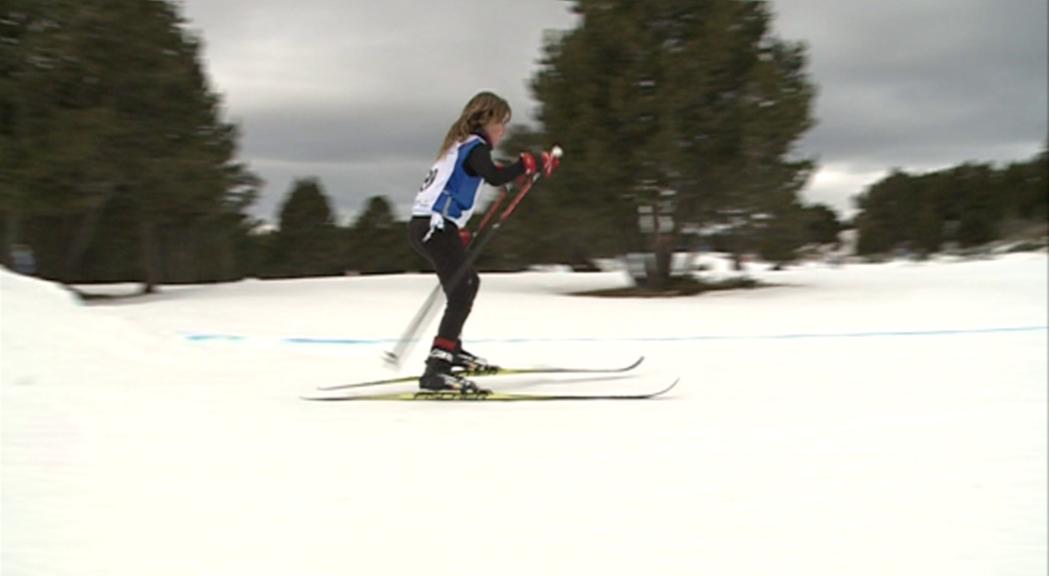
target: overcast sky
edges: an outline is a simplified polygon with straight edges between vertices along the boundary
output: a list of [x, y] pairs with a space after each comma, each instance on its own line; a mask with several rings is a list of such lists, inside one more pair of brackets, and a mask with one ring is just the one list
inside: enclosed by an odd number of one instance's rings
[[[534, 105], [526, 83], [535, 72], [545, 30], [571, 30], [577, 22], [562, 0], [181, 0], [190, 28], [203, 35], [205, 63], [214, 89], [224, 97], [226, 117], [241, 126], [241, 158], [266, 181], [255, 215], [273, 221], [295, 178], [318, 177], [344, 223], [353, 218], [369, 196], [386, 195], [400, 207], [402, 216], [432, 162], [443, 135], [470, 96], [481, 90], [493, 90], [510, 100], [517, 122], [530, 120]], [[970, 160], [1001, 162], [1026, 159], [1040, 151], [1049, 131], [1047, 95], [1047, 1], [1037, 0], [772, 0], [777, 36], [808, 43], [810, 73], [819, 90], [814, 114], [818, 124], [800, 143], [801, 152], [817, 158], [820, 169], [802, 195], [807, 202], [826, 202], [845, 215], [855, 211], [850, 198], [894, 167], [921, 172]]]

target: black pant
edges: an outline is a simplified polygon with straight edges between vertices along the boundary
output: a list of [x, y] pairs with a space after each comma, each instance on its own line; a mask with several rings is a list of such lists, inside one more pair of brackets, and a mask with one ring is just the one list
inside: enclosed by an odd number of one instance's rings
[[[468, 270], [460, 271], [467, 260], [466, 250], [459, 236], [459, 228], [453, 223], [446, 220], [443, 229], [435, 229], [428, 240], [422, 241], [430, 231], [430, 217], [412, 217], [409, 223], [409, 239], [413, 249], [428, 260], [434, 266], [447, 299], [447, 305], [439, 327], [438, 337], [454, 341], [459, 340], [464, 323], [469, 315], [480, 284], [479, 276], [472, 266]], [[454, 278], [458, 272], [460, 278]]]

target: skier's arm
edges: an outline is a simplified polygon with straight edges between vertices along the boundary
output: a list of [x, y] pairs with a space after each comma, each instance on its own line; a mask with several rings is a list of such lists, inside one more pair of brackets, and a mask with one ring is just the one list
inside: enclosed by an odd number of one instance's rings
[[498, 166], [493, 162], [490, 148], [485, 145], [478, 145], [473, 148], [465, 162], [465, 167], [468, 174], [482, 177], [489, 185], [500, 186], [509, 182], [524, 174], [525, 170], [524, 162], [520, 160], [508, 166], [502, 167]]

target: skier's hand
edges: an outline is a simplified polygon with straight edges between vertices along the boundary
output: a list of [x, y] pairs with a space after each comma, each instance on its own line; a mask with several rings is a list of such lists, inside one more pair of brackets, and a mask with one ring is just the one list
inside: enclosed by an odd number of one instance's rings
[[526, 174], [530, 175], [541, 169], [545, 176], [550, 176], [553, 171], [559, 164], [559, 157], [545, 151], [537, 155], [529, 152], [521, 153], [521, 159], [525, 166]]
[[470, 230], [464, 228], [459, 230], [459, 236], [463, 246], [469, 246], [472, 240], [472, 234]]
[[531, 152], [522, 152], [520, 158], [525, 168], [525, 175], [531, 175], [537, 171], [539, 163]]
[[552, 173], [559, 165], [560, 161], [560, 157], [545, 150], [541, 155], [543, 164], [544, 175], [549, 177]]

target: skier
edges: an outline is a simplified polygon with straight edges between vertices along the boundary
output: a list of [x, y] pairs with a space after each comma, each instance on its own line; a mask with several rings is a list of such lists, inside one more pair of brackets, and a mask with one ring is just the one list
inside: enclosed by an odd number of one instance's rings
[[469, 100], [458, 119], [450, 127], [439, 152], [437, 161], [427, 175], [414, 203], [408, 228], [410, 244], [433, 265], [447, 299], [446, 308], [426, 362], [425, 372], [419, 379], [420, 388], [426, 390], [458, 390], [464, 392], [479, 391], [474, 384], [453, 374], [453, 368], [480, 371], [492, 368], [483, 360], [462, 349], [460, 337], [463, 326], [471, 311], [480, 283], [479, 276], [473, 268], [461, 270], [467, 260], [466, 244], [471, 240], [466, 225], [474, 211], [482, 181], [496, 187], [541, 170], [548, 176], [558, 164], [558, 158], [546, 152], [540, 154], [522, 153], [516, 162], [508, 166], [496, 165], [492, 158], [492, 151], [502, 140], [512, 116], [511, 109], [506, 100], [490, 92], [480, 92]]

